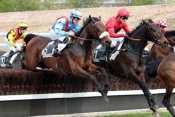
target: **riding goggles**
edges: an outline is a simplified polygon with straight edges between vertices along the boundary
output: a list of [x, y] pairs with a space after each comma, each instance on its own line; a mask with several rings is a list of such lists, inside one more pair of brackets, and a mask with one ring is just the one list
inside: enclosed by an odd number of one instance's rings
[[73, 20], [75, 20], [79, 21], [81, 19], [77, 17], [73, 17]]
[[128, 20], [128, 17], [126, 16], [121, 16], [120, 18], [124, 20]]

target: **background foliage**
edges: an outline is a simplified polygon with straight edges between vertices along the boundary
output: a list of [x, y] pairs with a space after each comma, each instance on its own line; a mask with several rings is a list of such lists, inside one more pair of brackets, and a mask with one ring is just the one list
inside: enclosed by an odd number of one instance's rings
[[92, 7], [109, 6], [126, 5], [142, 5], [149, 4], [166, 3], [171, 3], [175, 2], [175, 0], [0, 0], [0, 12], [5, 12], [20, 11], [37, 10], [45, 10], [52, 9], [69, 8], [75, 8], [88, 7]]

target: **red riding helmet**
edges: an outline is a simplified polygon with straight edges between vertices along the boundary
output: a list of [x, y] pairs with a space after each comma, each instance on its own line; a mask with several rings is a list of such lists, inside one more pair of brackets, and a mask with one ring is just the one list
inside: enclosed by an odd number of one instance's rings
[[117, 17], [129, 17], [130, 13], [129, 12], [126, 8], [122, 8], [118, 10], [117, 13]]

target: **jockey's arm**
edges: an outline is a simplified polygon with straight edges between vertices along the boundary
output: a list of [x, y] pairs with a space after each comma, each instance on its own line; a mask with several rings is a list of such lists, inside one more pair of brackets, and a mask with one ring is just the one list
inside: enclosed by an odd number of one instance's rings
[[127, 24], [125, 23], [123, 27], [123, 29], [126, 33], [130, 33], [130, 30]]
[[71, 29], [71, 30], [76, 33], [81, 29], [81, 26], [79, 25], [74, 25], [76, 26]]
[[15, 34], [11, 33], [10, 33], [7, 38], [8, 38], [8, 43], [9, 41], [10, 46], [15, 46], [15, 37], [16, 39]]
[[121, 37], [125, 37], [126, 35], [125, 34], [121, 34], [115, 33], [115, 29], [113, 28], [109, 28], [108, 31], [110, 35], [110, 37], [117, 38]]
[[57, 22], [53, 28], [54, 31], [57, 35], [62, 36], [68, 36], [68, 32], [64, 31], [64, 29], [66, 21], [62, 20], [58, 21]]

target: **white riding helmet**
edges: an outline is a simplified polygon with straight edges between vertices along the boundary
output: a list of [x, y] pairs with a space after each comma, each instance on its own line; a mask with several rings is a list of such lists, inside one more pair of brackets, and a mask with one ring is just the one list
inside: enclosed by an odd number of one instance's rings
[[70, 18], [76, 18], [81, 19], [82, 16], [80, 11], [75, 9], [73, 9], [70, 13]]

